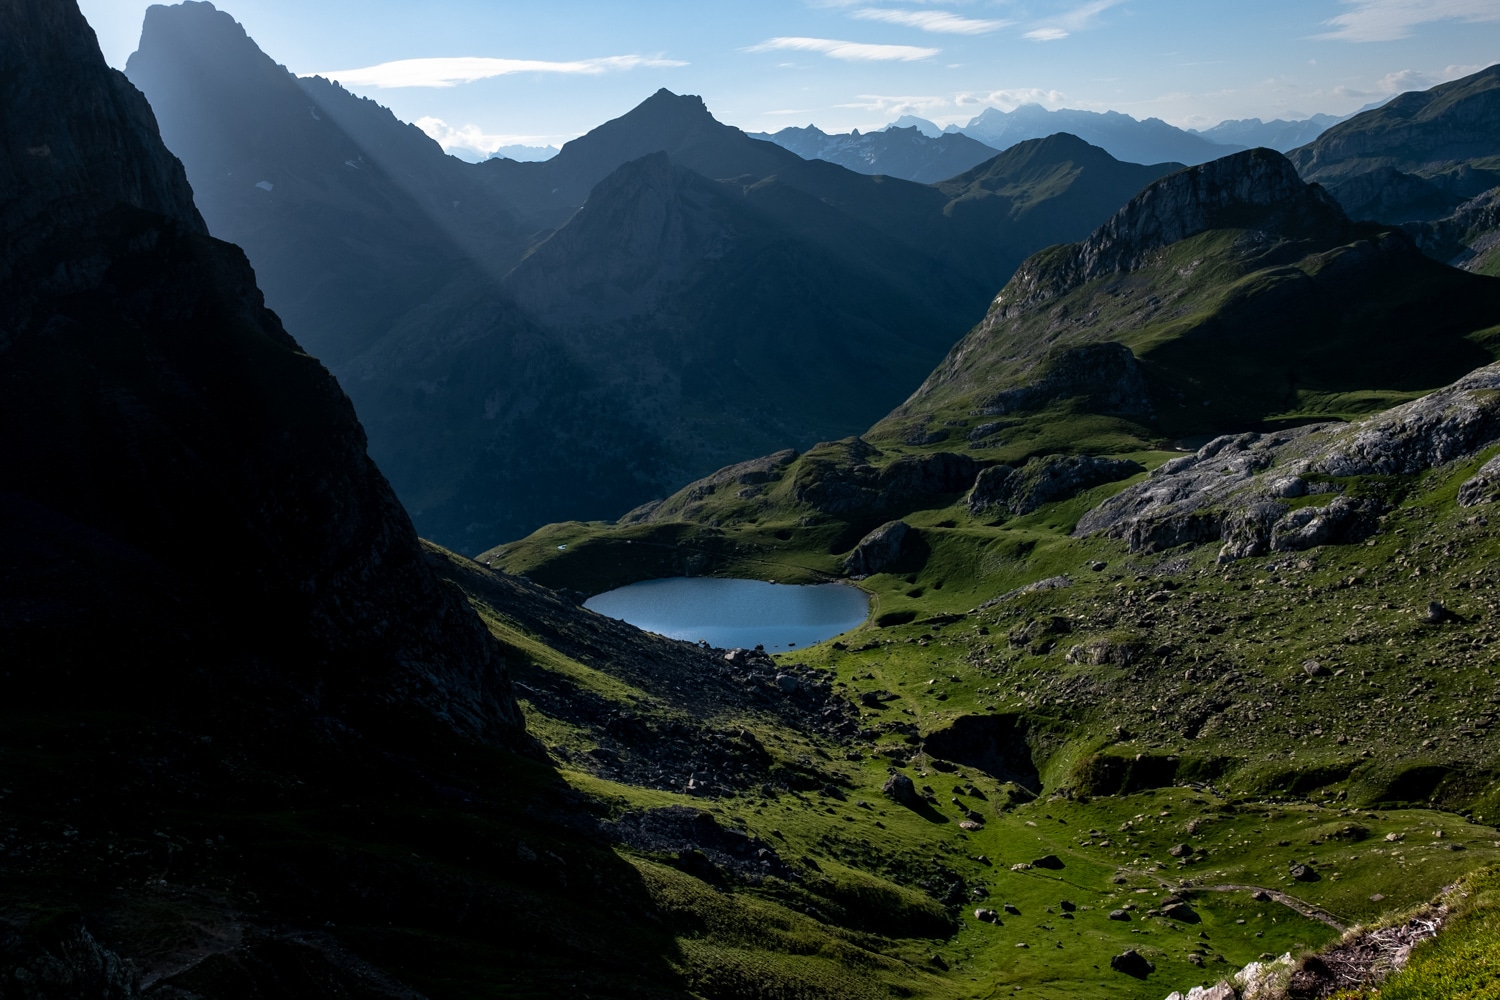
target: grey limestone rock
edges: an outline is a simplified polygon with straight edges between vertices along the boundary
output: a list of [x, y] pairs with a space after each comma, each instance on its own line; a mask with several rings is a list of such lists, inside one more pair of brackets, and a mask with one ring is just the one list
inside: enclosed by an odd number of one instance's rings
[[1477, 474], [1461, 485], [1458, 496], [1458, 503], [1462, 506], [1468, 507], [1500, 501], [1500, 454], [1486, 463]]
[[1018, 516], [1032, 512], [1044, 504], [1069, 498], [1086, 489], [1123, 479], [1144, 471], [1144, 467], [1133, 461], [1099, 457], [1054, 455], [1035, 459], [1019, 469], [1004, 465], [987, 468], [979, 473], [966, 500], [970, 512], [979, 513], [995, 510]]
[[[1363, 539], [1374, 531], [1383, 510], [1377, 501], [1340, 495], [1334, 478], [1373, 475], [1410, 475], [1466, 458], [1500, 439], [1500, 363], [1482, 367], [1441, 390], [1350, 425], [1319, 424], [1270, 433], [1248, 433], [1218, 437], [1194, 453], [1166, 462], [1143, 482], [1104, 502], [1082, 518], [1075, 533], [1081, 536], [1100, 533], [1127, 540], [1133, 552], [1154, 552], [1185, 544], [1222, 543], [1220, 558], [1224, 561]], [[1483, 496], [1500, 474], [1500, 463], [1491, 462], [1465, 486], [1467, 498]], [[1305, 502], [1324, 493], [1331, 494], [1327, 503]]]

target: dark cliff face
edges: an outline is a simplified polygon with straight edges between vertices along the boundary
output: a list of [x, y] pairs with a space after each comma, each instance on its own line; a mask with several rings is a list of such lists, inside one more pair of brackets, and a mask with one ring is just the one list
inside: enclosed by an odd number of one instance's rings
[[71, 2], [20, 0], [0, 8], [0, 65], [15, 67], [0, 83], [0, 202], [3, 206], [0, 315], [0, 500], [7, 524], [0, 542], [0, 689], [16, 700], [149, 704], [161, 711], [216, 705], [222, 710], [354, 720], [421, 709], [462, 733], [503, 741], [519, 738], [521, 726], [498, 649], [462, 599], [433, 576], [408, 518], [365, 452], [365, 435], [334, 379], [289, 336], [263, 302], [243, 253], [206, 235], [179, 164], [162, 146], [145, 100], [102, 60], [86, 23]]
[[[99, 60], [94, 34], [73, 4], [17, 0], [0, 9], [6, 72], [0, 81], [4, 99], [0, 106], [0, 238], [7, 263], [49, 235], [86, 221], [122, 201], [171, 218], [188, 231], [205, 232], [180, 162], [161, 154], [154, 116], [142, 95]], [[61, 67], [72, 77], [64, 83], [40, 68]]]

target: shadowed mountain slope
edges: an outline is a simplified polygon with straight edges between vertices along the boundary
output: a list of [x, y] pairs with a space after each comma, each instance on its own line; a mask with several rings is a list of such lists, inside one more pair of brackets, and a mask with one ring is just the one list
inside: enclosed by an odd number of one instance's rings
[[213, 232], [241, 243], [266, 281], [268, 300], [343, 383], [371, 437], [370, 449], [425, 535], [470, 552], [558, 517], [596, 517], [637, 504], [744, 455], [856, 432], [898, 403], [977, 315], [1020, 260], [1043, 245], [1082, 236], [1157, 173], [1062, 147], [1031, 151], [1035, 165], [1014, 169], [1002, 159], [987, 174], [938, 188], [809, 161], [715, 121], [700, 98], [660, 91], [627, 114], [569, 143], [549, 162], [463, 164], [377, 106], [318, 79], [297, 80], [260, 51], [228, 14], [194, 3], [152, 9], [129, 71], [155, 102], [169, 143], [179, 147]]
[[519, 739], [520, 723], [498, 651], [467, 607], [428, 568], [408, 518], [364, 450], [364, 434], [333, 378], [289, 337], [262, 301], [242, 252], [207, 236], [179, 164], [163, 147], [145, 99], [100, 59], [86, 24], [72, 5], [25, 0], [0, 13], [0, 57], [12, 68], [0, 97], [0, 133], [6, 138], [0, 204], [5, 204], [0, 339], [7, 387], [0, 402], [0, 496], [6, 509], [3, 642], [7, 700], [54, 704], [59, 696], [95, 704], [208, 705], [244, 690], [266, 691], [292, 714], [349, 718], [421, 708], [462, 733], [504, 741]]
[[1462, 203], [1500, 184], [1500, 69], [1499, 65], [1425, 91], [1404, 93], [1375, 109], [1363, 112], [1329, 129], [1314, 141], [1288, 154], [1305, 180], [1322, 183], [1353, 218], [1395, 223], [1442, 218]]

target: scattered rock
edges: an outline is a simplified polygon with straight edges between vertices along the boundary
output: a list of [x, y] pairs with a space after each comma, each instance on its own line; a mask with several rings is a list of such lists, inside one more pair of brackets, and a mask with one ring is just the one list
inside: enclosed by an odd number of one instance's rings
[[1191, 846], [1185, 843], [1179, 843], [1168, 849], [1169, 856], [1180, 858], [1185, 857], [1191, 854], [1193, 850]]
[[986, 908], [982, 908], [974, 910], [974, 918], [980, 921], [991, 923], [1000, 923], [999, 915], [995, 910]]
[[1130, 918], [1128, 912], [1122, 909], [1114, 909], [1109, 912], [1108, 919], [1116, 921], [1129, 921]]
[[1112, 969], [1135, 978], [1143, 979], [1155, 971], [1154, 965], [1136, 951], [1131, 949], [1111, 958], [1110, 963]]
[[890, 776], [882, 788], [882, 792], [888, 797], [897, 803], [912, 809], [917, 809], [922, 805], [922, 801], [911, 778], [904, 774], [896, 773]]
[[1021, 915], [1021, 910], [1013, 904], [1007, 903], [1003, 905], [1003, 910], [1007, 913], [1018, 916]]
[[1434, 601], [1429, 604], [1422, 618], [1425, 623], [1435, 625], [1456, 620], [1458, 616], [1449, 610], [1440, 602]]
[[1163, 907], [1161, 911], [1162, 916], [1172, 920], [1184, 923], [1198, 923], [1200, 918], [1190, 906], [1182, 902], [1178, 902]]
[[1312, 866], [1307, 864], [1294, 862], [1289, 865], [1289, 873], [1293, 879], [1306, 882], [1319, 881], [1321, 877]]
[[1317, 660], [1308, 660], [1303, 663], [1302, 668], [1305, 674], [1310, 677], [1323, 677], [1331, 675], [1332, 671]]
[[1258, 890], [1251, 895], [1251, 900], [1258, 902], [1270, 902], [1274, 899], [1269, 893], [1263, 890]]

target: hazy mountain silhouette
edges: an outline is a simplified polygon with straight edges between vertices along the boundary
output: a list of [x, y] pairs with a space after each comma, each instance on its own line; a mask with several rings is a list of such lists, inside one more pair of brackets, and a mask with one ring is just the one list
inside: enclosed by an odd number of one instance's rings
[[1018, 142], [1062, 132], [1070, 133], [1104, 149], [1117, 159], [1136, 163], [1179, 162], [1191, 165], [1218, 158], [1244, 147], [1234, 144], [1221, 144], [1177, 128], [1155, 118], [1141, 120], [1113, 111], [1103, 113], [1068, 109], [1051, 111], [1037, 104], [1025, 104], [1007, 113], [990, 107], [963, 126], [949, 125], [945, 132], [958, 132], [998, 149], [1004, 149]]
[[1310, 142], [1345, 118], [1338, 116], [1319, 114], [1304, 120], [1291, 121], [1279, 119], [1264, 121], [1258, 118], [1226, 120], [1210, 128], [1201, 130], [1191, 129], [1186, 131], [1213, 142], [1249, 148], [1263, 147], [1285, 152]]
[[881, 131], [830, 135], [810, 125], [804, 128], [787, 128], [773, 134], [753, 133], [752, 137], [771, 141], [805, 158], [826, 160], [863, 174], [881, 174], [924, 183], [933, 183], [948, 179], [993, 157], [998, 150], [960, 134], [940, 134], [933, 138], [916, 127], [891, 127]]

